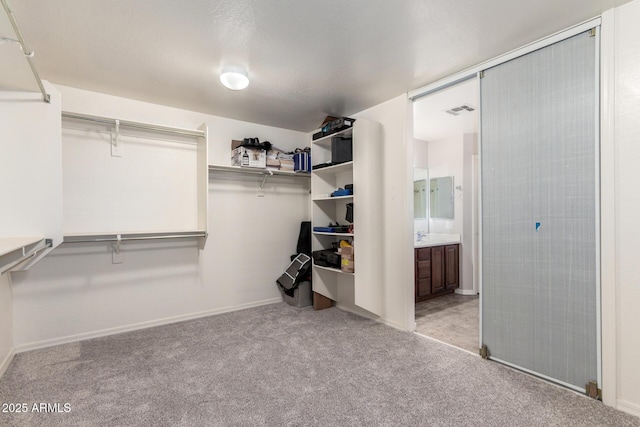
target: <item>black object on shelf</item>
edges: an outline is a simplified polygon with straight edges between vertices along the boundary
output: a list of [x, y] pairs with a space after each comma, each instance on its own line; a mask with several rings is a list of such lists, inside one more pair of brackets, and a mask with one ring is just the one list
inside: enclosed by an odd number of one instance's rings
[[332, 163], [335, 164], [343, 163], [352, 161], [353, 157], [352, 152], [352, 137], [344, 137], [338, 136], [332, 138], [331, 144], [332, 154]]
[[346, 206], [346, 213], [345, 220], [351, 223], [353, 223], [353, 207], [354, 209], [353, 203], [347, 203]]
[[321, 138], [341, 131], [352, 127], [355, 119], [344, 117], [337, 119], [325, 124], [320, 130], [320, 131], [312, 135], [312, 140], [316, 140]]
[[327, 162], [321, 163], [312, 166], [312, 170], [315, 170], [331, 166], [333, 166], [333, 163], [329, 161]]
[[314, 251], [312, 255], [313, 255], [314, 264], [321, 266], [335, 268], [341, 268], [341, 256], [332, 249], [324, 249], [322, 250]]
[[272, 144], [268, 141], [266, 141], [260, 142], [259, 138], [255, 137], [253, 138], [244, 138], [242, 143], [239, 145], [242, 147], [250, 148], [254, 148], [264, 150], [267, 152], [271, 150], [272, 146]]

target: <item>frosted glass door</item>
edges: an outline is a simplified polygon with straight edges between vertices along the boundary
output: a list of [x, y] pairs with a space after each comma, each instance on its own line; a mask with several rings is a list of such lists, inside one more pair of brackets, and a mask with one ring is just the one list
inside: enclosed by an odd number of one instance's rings
[[581, 391], [590, 380], [597, 380], [597, 294], [599, 290], [597, 225], [597, 134], [598, 94], [596, 50], [597, 37], [583, 33], [489, 69], [481, 80], [481, 136], [482, 262], [482, 341], [487, 347], [491, 358], [533, 372]]

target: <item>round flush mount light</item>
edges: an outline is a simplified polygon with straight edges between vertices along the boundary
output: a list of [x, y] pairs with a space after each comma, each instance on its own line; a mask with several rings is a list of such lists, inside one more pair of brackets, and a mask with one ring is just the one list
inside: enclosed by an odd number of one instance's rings
[[249, 81], [247, 72], [243, 69], [227, 67], [223, 69], [220, 76], [220, 80], [223, 85], [229, 89], [234, 90], [240, 90], [244, 89], [249, 85]]

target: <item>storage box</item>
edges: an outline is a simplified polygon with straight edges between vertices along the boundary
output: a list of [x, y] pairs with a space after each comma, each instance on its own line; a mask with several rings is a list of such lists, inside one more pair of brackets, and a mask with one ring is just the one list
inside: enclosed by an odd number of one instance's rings
[[341, 271], [348, 273], [354, 273], [354, 254], [353, 247], [341, 247]]
[[312, 305], [312, 293], [311, 282], [307, 281], [302, 281], [293, 291], [293, 296], [290, 296], [285, 293], [279, 285], [277, 289], [280, 289], [284, 301], [293, 306], [298, 307], [304, 307]]
[[327, 309], [332, 307], [334, 301], [316, 292], [313, 292], [313, 309], [316, 310], [320, 310]]
[[331, 144], [332, 154], [332, 163], [336, 164], [341, 163], [348, 162], [352, 161], [353, 157], [352, 142], [352, 137], [344, 137], [338, 136], [332, 138]]
[[294, 171], [299, 172], [310, 172], [310, 155], [306, 152], [302, 152], [294, 154]]
[[231, 147], [232, 147], [231, 156], [231, 165], [235, 166], [257, 168], [266, 168], [266, 153], [264, 149], [249, 147], [241, 147], [242, 141], [232, 140]]

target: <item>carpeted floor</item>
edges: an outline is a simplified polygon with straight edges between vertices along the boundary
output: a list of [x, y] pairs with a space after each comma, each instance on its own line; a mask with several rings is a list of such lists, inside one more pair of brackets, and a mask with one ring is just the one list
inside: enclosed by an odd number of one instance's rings
[[0, 425], [149, 426], [260, 426], [303, 425], [326, 426], [464, 426], [640, 426], [640, 420], [609, 408], [598, 402], [418, 335], [402, 332], [334, 308], [315, 312], [309, 308], [297, 309], [282, 303], [242, 311], [19, 354], [0, 382], [0, 402], [48, 403], [71, 404], [69, 413], [0, 413]]

